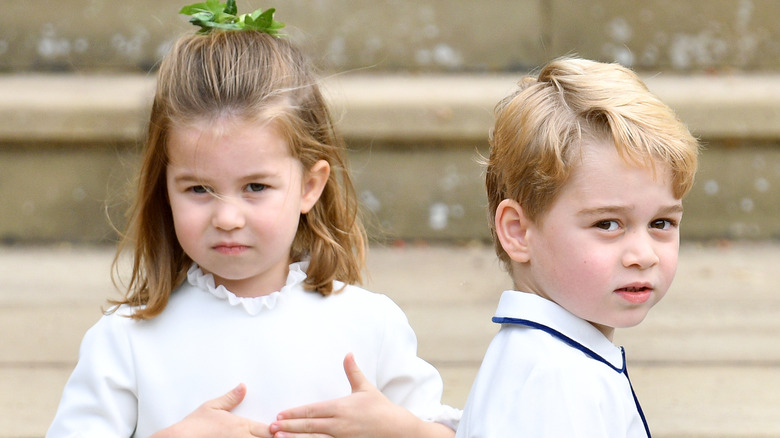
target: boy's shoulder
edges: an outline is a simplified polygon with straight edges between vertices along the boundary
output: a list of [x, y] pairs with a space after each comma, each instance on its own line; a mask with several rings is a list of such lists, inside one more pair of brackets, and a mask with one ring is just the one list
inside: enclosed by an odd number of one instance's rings
[[505, 291], [501, 298], [493, 321], [502, 325], [491, 346], [498, 355], [525, 363], [533, 362], [543, 364], [550, 370], [563, 370], [582, 367], [613, 372], [623, 369], [624, 361], [622, 350], [616, 346], [591, 324], [569, 312], [554, 302], [533, 294], [514, 291]]
[[495, 336], [479, 370], [484, 382], [493, 382], [488, 392], [500, 398], [517, 400], [526, 397], [539, 400], [539, 394], [544, 393], [549, 401], [566, 399], [570, 402], [574, 400], [585, 400], [603, 402], [607, 400], [621, 399], [622, 388], [625, 378], [613, 368], [585, 354], [580, 350], [543, 331], [519, 325], [503, 326]]
[[552, 374], [567, 373], [572, 370], [579, 372], [587, 370], [599, 370], [603, 369], [613, 371], [602, 363], [585, 354], [582, 350], [545, 331], [523, 325], [505, 324], [494, 338], [491, 346], [502, 361], [512, 362], [516, 364], [522, 364], [525, 369], [537, 368], [545, 373]]

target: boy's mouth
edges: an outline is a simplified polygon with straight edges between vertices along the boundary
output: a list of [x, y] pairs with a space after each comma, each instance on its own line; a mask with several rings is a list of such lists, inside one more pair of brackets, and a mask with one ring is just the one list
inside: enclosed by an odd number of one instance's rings
[[649, 300], [654, 289], [648, 285], [632, 285], [621, 288], [615, 290], [615, 292], [625, 300], [634, 304], [640, 304]]

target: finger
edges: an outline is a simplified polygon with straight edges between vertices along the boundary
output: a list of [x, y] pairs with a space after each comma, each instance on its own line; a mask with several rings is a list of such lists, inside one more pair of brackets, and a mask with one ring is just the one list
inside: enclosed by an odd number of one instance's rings
[[336, 415], [338, 411], [337, 403], [334, 399], [329, 401], [319, 402], [293, 408], [283, 411], [277, 415], [277, 420], [303, 419], [312, 418], [330, 418]]
[[211, 408], [220, 410], [231, 411], [242, 402], [246, 394], [246, 386], [242, 383], [227, 393], [206, 403], [207, 406]]
[[345, 358], [343, 364], [345, 372], [350, 384], [353, 393], [362, 391], [373, 387], [374, 386], [370, 383], [357, 365], [353, 353], [348, 353]]
[[336, 436], [328, 434], [312, 433], [301, 433], [283, 432], [279, 432], [274, 434], [272, 438], [336, 438]]
[[253, 437], [266, 438], [273, 438], [273, 434], [270, 430], [269, 426], [262, 423], [256, 422], [252, 422], [250, 425], [250, 433]]
[[271, 424], [269, 428], [270, 432], [276, 437], [282, 436], [285, 437], [296, 436], [306, 434], [307, 438], [324, 436], [333, 436], [334, 432], [333, 427], [335, 426], [333, 420], [330, 419], [308, 418], [296, 419], [277, 421]]

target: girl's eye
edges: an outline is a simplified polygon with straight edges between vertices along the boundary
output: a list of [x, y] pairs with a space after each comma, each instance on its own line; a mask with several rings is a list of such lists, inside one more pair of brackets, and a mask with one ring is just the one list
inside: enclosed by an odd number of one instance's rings
[[658, 219], [650, 223], [650, 227], [655, 229], [666, 230], [670, 229], [676, 225], [676, 222], [668, 219]]
[[603, 220], [605, 221], [600, 221], [598, 222], [594, 225], [595, 227], [605, 231], [615, 231], [619, 229], [619, 225], [618, 221], [614, 220]]
[[208, 193], [210, 191], [204, 186], [192, 186], [189, 190], [193, 192], [193, 193], [202, 194]]
[[259, 183], [251, 183], [246, 186], [247, 191], [252, 192], [260, 192], [266, 189], [267, 186], [263, 184]]

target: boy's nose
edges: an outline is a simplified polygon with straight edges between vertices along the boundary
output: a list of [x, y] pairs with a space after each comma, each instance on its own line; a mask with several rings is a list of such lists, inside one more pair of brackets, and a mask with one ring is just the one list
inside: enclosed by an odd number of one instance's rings
[[660, 261], [654, 245], [654, 239], [644, 230], [642, 231], [635, 231], [628, 236], [629, 239], [623, 257], [623, 265], [626, 267], [637, 267], [640, 269], [647, 269], [655, 265]]
[[212, 224], [215, 228], [226, 231], [242, 228], [246, 224], [245, 216], [240, 205], [238, 205], [237, 201], [232, 199], [220, 199], [215, 204], [215, 210], [212, 217]]

